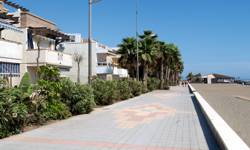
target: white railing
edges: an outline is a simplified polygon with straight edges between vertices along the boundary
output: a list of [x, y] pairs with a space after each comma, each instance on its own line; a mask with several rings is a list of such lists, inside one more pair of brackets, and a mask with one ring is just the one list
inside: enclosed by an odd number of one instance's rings
[[112, 74], [113, 72], [113, 67], [111, 66], [97, 66], [96, 69], [96, 73], [99, 74]]
[[[72, 67], [73, 60], [72, 55], [57, 51], [53, 50], [40, 50], [40, 53], [39, 64], [42, 65], [48, 64], [53, 65], [67, 67]], [[36, 60], [38, 55], [38, 50], [27, 50], [26, 53], [26, 58], [27, 64], [34, 65], [36, 64]]]
[[5, 40], [0, 39], [0, 61], [3, 62], [17, 63], [21, 63], [23, 56], [23, 48], [22, 44], [18, 44], [18, 43]]
[[110, 74], [117, 75], [122, 78], [128, 77], [128, 73], [127, 69], [120, 68], [112, 66], [97, 66], [97, 74]]

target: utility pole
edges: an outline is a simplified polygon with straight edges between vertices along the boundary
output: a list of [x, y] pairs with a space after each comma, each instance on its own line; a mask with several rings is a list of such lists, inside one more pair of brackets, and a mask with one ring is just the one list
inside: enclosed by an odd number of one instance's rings
[[136, 76], [138, 82], [139, 80], [139, 60], [138, 56], [139, 58], [138, 53], [138, 0], [136, 0], [136, 61], [137, 59], [136, 66]]
[[90, 85], [92, 78], [92, 5], [101, 1], [102, 0], [88, 0], [89, 6], [88, 4], [89, 8], [88, 23], [88, 82]]

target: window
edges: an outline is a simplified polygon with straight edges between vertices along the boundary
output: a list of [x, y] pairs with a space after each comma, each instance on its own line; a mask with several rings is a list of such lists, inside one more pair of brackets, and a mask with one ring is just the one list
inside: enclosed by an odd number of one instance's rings
[[12, 63], [0, 62], [0, 76], [20, 76], [20, 64], [14, 63]]

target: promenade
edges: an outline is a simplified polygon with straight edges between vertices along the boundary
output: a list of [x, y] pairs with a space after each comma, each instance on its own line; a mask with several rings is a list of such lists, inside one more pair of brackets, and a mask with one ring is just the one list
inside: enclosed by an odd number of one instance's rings
[[233, 84], [214, 84], [210, 85], [204, 84], [192, 84], [192, 85], [206, 100], [219, 114], [228, 124], [242, 139], [249, 147], [250, 145], [250, 116], [249, 118], [250, 110], [250, 88], [249, 86], [245, 86]]
[[102, 108], [96, 110], [90, 114], [77, 116], [63, 121], [36, 129], [22, 134], [1, 140], [0, 141], [0, 149], [3, 150], [64, 150], [215, 150], [219, 149], [217, 144], [195, 100], [189, 92], [187, 87], [172, 87], [170, 91], [154, 91], [126, 101], [121, 102]]

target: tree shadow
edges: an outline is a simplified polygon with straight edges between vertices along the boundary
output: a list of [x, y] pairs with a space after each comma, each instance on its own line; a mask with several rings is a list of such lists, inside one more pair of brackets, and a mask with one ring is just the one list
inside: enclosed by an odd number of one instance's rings
[[213, 134], [204, 115], [203, 114], [199, 104], [196, 99], [195, 96], [191, 96], [191, 98], [195, 108], [195, 110], [197, 114], [199, 121], [200, 124], [204, 135], [208, 146], [209, 150], [220, 150], [219, 144], [217, 143], [216, 139]]

